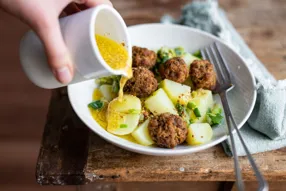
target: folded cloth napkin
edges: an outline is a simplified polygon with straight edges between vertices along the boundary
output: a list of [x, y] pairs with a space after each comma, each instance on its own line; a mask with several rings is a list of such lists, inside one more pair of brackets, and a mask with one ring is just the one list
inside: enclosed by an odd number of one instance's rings
[[[253, 74], [255, 76], [257, 84], [257, 100], [253, 111], [247, 122], [240, 131], [251, 153], [257, 153], [281, 148], [286, 146], [286, 80], [276, 81], [274, 77], [269, 72], [257, 58], [234, 28], [225, 15], [224, 11], [218, 7], [217, 1], [211, 0], [205, 1], [194, 1], [183, 8], [181, 17], [177, 20], [167, 15], [163, 16], [160, 22], [171, 24], [171, 23], [184, 25], [200, 29], [213, 34], [217, 36], [234, 49], [243, 58]], [[237, 135], [235, 133], [235, 140], [238, 156], [244, 156], [245, 154], [244, 149], [240, 143]], [[232, 156], [232, 153], [229, 138], [222, 144], [227, 155]]]

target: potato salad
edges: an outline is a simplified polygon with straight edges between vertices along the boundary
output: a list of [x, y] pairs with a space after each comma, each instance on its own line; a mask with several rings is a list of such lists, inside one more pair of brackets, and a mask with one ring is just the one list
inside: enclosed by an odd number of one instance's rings
[[107, 76], [95, 80], [98, 86], [94, 91], [93, 100], [88, 106], [93, 117], [100, 126], [110, 133], [138, 144], [146, 146], [154, 146], [166, 148], [173, 148], [181, 144], [187, 144], [191, 146], [203, 144], [211, 140], [213, 135], [213, 128], [223, 120], [222, 109], [220, 105], [214, 102], [212, 91], [216, 88], [216, 76], [213, 65], [207, 60], [203, 60], [199, 51], [192, 53], [185, 51], [183, 47], [163, 47], [156, 51], [150, 50], [144, 47], [133, 46], [132, 51], [132, 70], [133, 74], [132, 78], [128, 79], [123, 88], [123, 97], [119, 100], [118, 95], [121, 76]]

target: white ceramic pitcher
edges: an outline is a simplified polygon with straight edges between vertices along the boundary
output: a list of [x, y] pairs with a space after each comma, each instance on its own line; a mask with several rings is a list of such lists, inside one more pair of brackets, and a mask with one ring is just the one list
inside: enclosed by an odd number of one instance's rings
[[[105, 62], [99, 52], [95, 38], [95, 34], [103, 35], [119, 43], [123, 43], [130, 57], [132, 49], [125, 22], [117, 11], [112, 7], [105, 5], [100, 5], [100, 6], [82, 11], [73, 15], [62, 18], [60, 20], [61, 31], [75, 68], [75, 76], [70, 84], [76, 83], [93, 78], [111, 74], [120, 75], [126, 75], [126, 72], [122, 70], [114, 70]], [[47, 59], [43, 45], [38, 36], [33, 31], [29, 31], [23, 37], [20, 44], [20, 61], [24, 71], [30, 80], [36, 85], [43, 88], [50, 89], [66, 86], [57, 81], [47, 63]]]

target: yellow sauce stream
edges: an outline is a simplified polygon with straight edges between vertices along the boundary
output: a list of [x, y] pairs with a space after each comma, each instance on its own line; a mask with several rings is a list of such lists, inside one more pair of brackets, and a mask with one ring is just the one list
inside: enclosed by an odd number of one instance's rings
[[[127, 81], [129, 79], [133, 76], [132, 71], [132, 59], [128, 56], [128, 52], [127, 51], [123, 45], [112, 40], [106, 37], [99, 35], [95, 35], [97, 45], [100, 53], [103, 58], [108, 65], [112, 68], [116, 70], [125, 70], [126, 76], [122, 76], [120, 80], [120, 86], [119, 95], [118, 93], [119, 100], [122, 100], [123, 94], [123, 88]], [[99, 110], [90, 109], [92, 117], [97, 121], [97, 123], [106, 130], [107, 126], [107, 121], [106, 117], [107, 113], [107, 104], [105, 104], [104, 108], [103, 108]], [[93, 100], [100, 100], [103, 96], [100, 91], [99, 89], [95, 89], [93, 95]], [[130, 141], [136, 143], [135, 139], [129, 134], [130, 135], [117, 136]]]
[[[131, 78], [133, 76], [132, 69], [132, 64], [133, 63], [129, 64], [130, 61], [129, 61], [126, 68], [127, 77], [123, 76], [121, 77], [119, 85], [120, 86], [119, 93], [118, 98], [119, 96], [119, 101], [121, 101], [123, 97], [123, 90], [125, 83], [126, 85], [127, 80]], [[130, 64], [130, 68], [129, 66]]]
[[95, 35], [96, 40], [99, 51], [101, 55], [105, 61], [111, 68], [125, 70], [126, 76], [122, 76], [120, 81], [119, 100], [122, 100], [123, 94], [123, 88], [129, 78], [130, 79], [132, 76], [132, 60], [128, 55], [128, 53], [124, 46], [106, 37], [99, 35]]

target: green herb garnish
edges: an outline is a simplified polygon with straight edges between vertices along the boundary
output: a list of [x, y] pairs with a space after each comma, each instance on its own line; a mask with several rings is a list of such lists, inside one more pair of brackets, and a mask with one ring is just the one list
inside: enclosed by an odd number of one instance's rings
[[193, 56], [194, 56], [198, 58], [202, 59], [201, 51], [199, 50], [195, 52], [194, 51]]
[[197, 106], [194, 102], [188, 102], [187, 107], [188, 108], [192, 110], [198, 107]]
[[116, 80], [116, 76], [112, 75], [114, 76], [111, 76], [103, 77], [96, 79], [96, 83], [98, 83], [100, 85], [107, 84], [108, 85], [112, 85], [112, 84], [114, 80], [115, 78]]
[[217, 104], [215, 104], [212, 110], [210, 109], [208, 110], [207, 115], [207, 120], [210, 125], [216, 125], [220, 124], [223, 118], [222, 113], [222, 108]]
[[192, 102], [188, 102], [187, 107], [189, 109], [193, 110], [194, 113], [196, 117], [201, 117], [200, 111], [199, 110], [196, 104]]
[[141, 113], [140, 110], [133, 109], [129, 109], [127, 113], [130, 114], [140, 114]]
[[88, 108], [89, 107], [95, 110], [98, 110], [102, 108], [104, 104], [101, 100], [98, 100], [94, 101], [88, 104]]
[[222, 109], [219, 104], [214, 104], [213, 109], [210, 111], [214, 114], [219, 114], [217, 113], [221, 114], [222, 113]]
[[158, 57], [157, 62], [158, 64], [163, 63], [164, 63], [168, 60], [176, 56], [176, 54], [174, 50], [174, 49], [166, 47], [164, 47], [160, 48], [157, 52], [157, 59]]
[[198, 96], [198, 92], [197, 91], [193, 91], [192, 93], [191, 91], [191, 94], [193, 98], [197, 96]]
[[121, 76], [111, 75], [113, 76], [102, 77], [97, 79], [96, 82], [97, 83], [100, 85], [104, 85], [104, 84], [108, 85], [112, 85], [112, 92], [117, 93], [118, 93], [119, 89], [119, 82], [121, 78]]
[[176, 108], [180, 116], [182, 116], [184, 111], [184, 108], [181, 104], [177, 103], [176, 106]]
[[210, 118], [211, 124], [211, 125], [215, 125], [220, 124], [222, 119], [223, 119], [223, 116], [220, 114], [215, 114], [209, 113], [206, 115]]
[[118, 93], [120, 88], [119, 84], [119, 80], [114, 80], [112, 84], [112, 92], [114, 93]]
[[120, 128], [127, 128], [129, 126], [126, 124], [120, 124]]
[[182, 47], [176, 47], [174, 50], [176, 54], [176, 56], [180, 56], [184, 54], [185, 52], [184, 48]]
[[193, 124], [194, 122], [191, 118], [189, 121], [189, 124]]
[[201, 115], [199, 109], [197, 107], [194, 109], [193, 110], [196, 117], [201, 117]]

